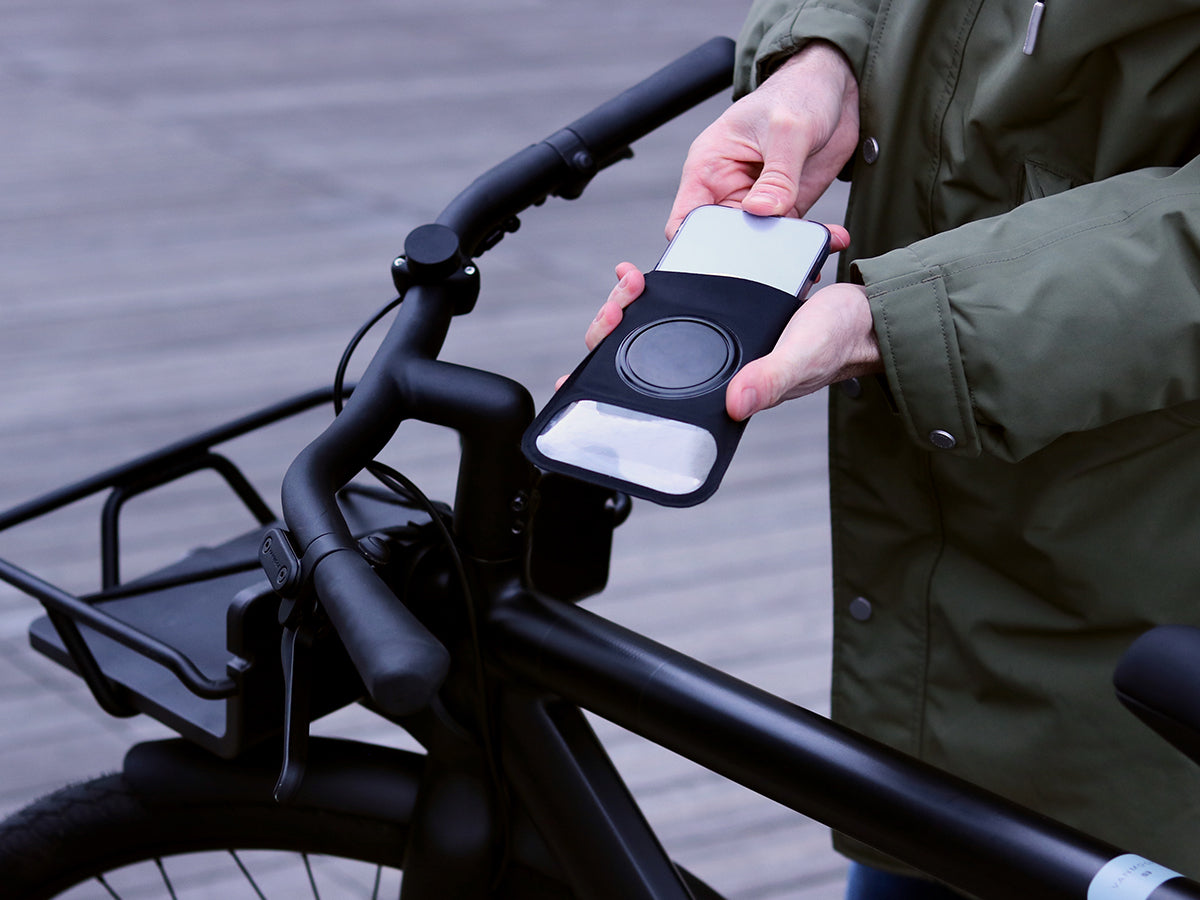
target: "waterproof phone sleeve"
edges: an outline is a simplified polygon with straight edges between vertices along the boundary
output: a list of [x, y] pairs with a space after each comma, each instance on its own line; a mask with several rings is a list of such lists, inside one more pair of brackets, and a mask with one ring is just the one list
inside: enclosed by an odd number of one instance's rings
[[829, 233], [822, 225], [795, 219], [754, 217], [734, 208], [701, 206], [684, 221], [656, 268], [646, 274], [645, 292], [625, 310], [621, 324], [584, 359], [526, 431], [521, 448], [541, 469], [566, 474], [668, 506], [693, 506], [708, 498], [717, 489], [747, 423], [732, 421], [725, 409], [725, 386], [744, 364], [769, 352], [816, 277], [829, 252]]

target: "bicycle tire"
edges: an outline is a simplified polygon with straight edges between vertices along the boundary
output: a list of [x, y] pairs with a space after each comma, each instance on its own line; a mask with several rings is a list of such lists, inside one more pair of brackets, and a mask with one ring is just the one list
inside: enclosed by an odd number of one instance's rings
[[[109, 883], [109, 875], [129, 866], [155, 864], [155, 878], [168, 878], [165, 862], [161, 871], [155, 861], [175, 862], [183, 855], [265, 850], [353, 861], [399, 871], [402, 865], [408, 829], [405, 821], [387, 821], [328, 810], [224, 799], [216, 803], [208, 795], [159, 797], [144, 795], [118, 773], [75, 784], [45, 796], [0, 823], [0, 885], [9, 900], [48, 900], [79, 889], [90, 882], [97, 886], [91, 897], [121, 897]], [[574, 896], [566, 886], [533, 869], [511, 865], [504, 892], [496, 895], [511, 900], [570, 900]], [[697, 900], [722, 900], [719, 894], [684, 869], [679, 870]], [[212, 885], [213, 873], [205, 872], [211, 896], [228, 898], [227, 881]], [[312, 895], [344, 897], [345, 873], [333, 893], [320, 894], [314, 883]], [[175, 897], [176, 886], [173, 882], [163, 885], [161, 896]], [[248, 896], [264, 896], [255, 881]], [[203, 893], [205, 884], [191, 887]], [[303, 875], [313, 878], [310, 868]]]
[[[161, 896], [185, 895], [189, 889], [203, 895], [230, 897], [228, 882], [213, 884], [215, 872], [205, 870], [189, 875], [197, 863], [188, 864], [180, 855], [207, 853], [231, 854], [231, 876], [242, 855], [261, 850], [291, 853], [298, 868], [293, 883], [315, 877], [305, 854], [328, 860], [353, 860], [390, 869], [401, 869], [408, 824], [331, 811], [269, 803], [214, 800], [203, 796], [163, 798], [143, 795], [119, 773], [70, 786], [37, 800], [0, 825], [0, 883], [3, 895], [14, 900], [45, 900], [91, 883], [95, 897], [122, 897], [126, 895], [110, 885], [115, 877], [129, 877], [129, 866], [147, 864], [154, 878], [162, 877]], [[564, 885], [536, 872], [518, 867], [502, 896], [523, 900], [569, 900], [571, 895]], [[315, 883], [310, 896], [343, 897], [347, 873], [337, 871], [338, 884], [319, 894]], [[246, 896], [274, 896], [261, 893], [262, 870], [248, 887]], [[179, 867], [198, 884], [179, 886]], [[277, 878], [284, 873], [265, 872]], [[262, 860], [254, 860], [263, 871]]]

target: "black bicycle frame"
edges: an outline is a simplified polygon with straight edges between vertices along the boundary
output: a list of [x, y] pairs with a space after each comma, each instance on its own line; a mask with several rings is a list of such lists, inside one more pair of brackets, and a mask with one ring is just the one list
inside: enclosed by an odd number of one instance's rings
[[[489, 645], [505, 670], [533, 686], [587, 710], [817, 821], [886, 853], [982, 900], [1086, 898], [1099, 871], [1124, 852], [991, 794], [579, 608], [537, 598], [514, 583], [495, 592], [501, 598], [490, 618]], [[524, 710], [510, 733], [539, 775], [541, 789], [578, 769], [578, 759], [595, 756], [590, 737], [582, 737], [575, 721], [552, 702], [539, 727], [559, 740], [530, 740], [537, 717]], [[628, 812], [584, 818], [576, 811], [553, 822], [575, 822], [578, 834], [558, 837], [584, 845]], [[1176, 877], [1147, 895], [1157, 900], [1200, 897], [1200, 884]], [[644, 894], [631, 893], [622, 881], [622, 897], [687, 897], [646, 884]], [[630, 871], [652, 871], [644, 860], [653, 854], [653, 844], [634, 844], [641, 861]]]

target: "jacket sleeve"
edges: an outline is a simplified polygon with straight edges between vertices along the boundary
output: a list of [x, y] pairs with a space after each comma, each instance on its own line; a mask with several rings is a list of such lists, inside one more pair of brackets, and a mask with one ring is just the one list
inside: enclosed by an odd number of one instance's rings
[[782, 62], [812, 40], [823, 39], [836, 44], [848, 58], [857, 77], [861, 76], [879, 0], [755, 0], [738, 39], [737, 67], [734, 85], [734, 96], [739, 97], [752, 91]]
[[1085, 431], [1131, 416], [1200, 400], [1200, 157], [1182, 168], [1138, 170], [1029, 202], [1004, 215], [971, 223], [875, 258], [859, 260], [851, 267], [852, 277], [866, 285], [891, 393], [913, 439], [929, 447], [934, 431], [954, 435], [953, 452], [974, 456], [985, 450], [1004, 459], [1020, 460], [1067, 433]]

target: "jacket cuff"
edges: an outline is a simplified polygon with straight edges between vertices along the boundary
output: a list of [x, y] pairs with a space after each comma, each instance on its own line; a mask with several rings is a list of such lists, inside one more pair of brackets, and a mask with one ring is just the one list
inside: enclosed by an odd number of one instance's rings
[[843, 9], [828, 4], [828, 0], [802, 0], [788, 7], [787, 11], [773, 20], [754, 16], [747, 20], [738, 42], [738, 62], [734, 83], [734, 98], [751, 92], [770, 76], [777, 67], [813, 40], [823, 40], [834, 43], [846, 56], [856, 77], [861, 80], [873, 24], [851, 9]]
[[889, 388], [911, 439], [930, 450], [976, 457], [981, 451], [981, 443], [944, 280], [938, 268], [925, 265], [911, 249], [904, 248], [872, 259], [856, 261], [851, 268], [851, 277], [866, 287]]

